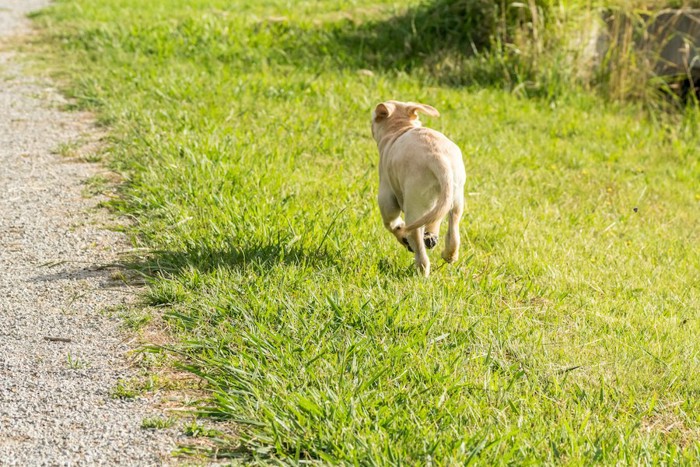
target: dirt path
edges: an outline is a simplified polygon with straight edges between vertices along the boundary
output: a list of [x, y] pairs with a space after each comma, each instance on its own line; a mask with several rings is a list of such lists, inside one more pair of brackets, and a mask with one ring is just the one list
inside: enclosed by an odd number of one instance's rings
[[124, 353], [130, 348], [116, 318], [110, 318], [104, 311], [129, 299], [134, 292], [110, 278], [110, 271], [97, 267], [114, 261], [116, 253], [129, 247], [120, 234], [103, 229], [105, 220], [96, 208], [97, 199], [83, 197], [84, 180], [104, 170], [95, 164], [69, 160], [52, 152], [62, 144], [73, 142], [91, 131], [85, 116], [57, 111], [61, 99], [49, 84], [26, 76], [15, 55], [5, 48], [7, 38], [27, 33], [29, 26], [24, 14], [47, 5], [48, 0], [0, 0], [0, 465], [160, 465], [168, 462], [169, 453], [175, 448], [172, 433], [141, 430], [142, 420], [155, 414], [146, 400], [122, 400], [111, 397], [118, 380], [135, 375]]

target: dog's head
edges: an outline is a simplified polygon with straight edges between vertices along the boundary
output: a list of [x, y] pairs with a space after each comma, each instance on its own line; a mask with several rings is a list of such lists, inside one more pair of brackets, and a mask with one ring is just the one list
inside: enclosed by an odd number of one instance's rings
[[407, 126], [421, 127], [421, 123], [417, 114], [421, 112], [437, 118], [440, 114], [436, 109], [429, 105], [410, 102], [403, 102], [391, 100], [378, 104], [372, 113], [372, 133], [375, 139], [379, 142], [385, 135], [395, 131], [399, 131]]

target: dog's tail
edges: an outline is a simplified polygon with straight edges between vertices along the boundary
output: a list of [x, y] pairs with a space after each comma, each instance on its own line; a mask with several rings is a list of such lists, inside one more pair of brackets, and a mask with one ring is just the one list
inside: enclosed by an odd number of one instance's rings
[[407, 232], [432, 223], [442, 218], [452, 209], [454, 186], [452, 169], [447, 161], [440, 160], [438, 170], [433, 170], [434, 175], [437, 177], [441, 188], [438, 199], [434, 207], [419, 218], [404, 227]]

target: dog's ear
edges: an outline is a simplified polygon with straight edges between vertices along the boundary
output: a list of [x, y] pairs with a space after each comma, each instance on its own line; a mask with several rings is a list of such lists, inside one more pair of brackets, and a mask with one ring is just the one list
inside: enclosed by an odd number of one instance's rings
[[407, 108], [409, 116], [412, 120], [418, 118], [418, 113], [421, 112], [434, 117], [439, 117], [440, 115], [438, 111], [433, 107], [429, 105], [416, 103], [411, 103]]
[[389, 117], [393, 112], [396, 107], [392, 104], [387, 102], [378, 104], [374, 111], [375, 121], [380, 121]]

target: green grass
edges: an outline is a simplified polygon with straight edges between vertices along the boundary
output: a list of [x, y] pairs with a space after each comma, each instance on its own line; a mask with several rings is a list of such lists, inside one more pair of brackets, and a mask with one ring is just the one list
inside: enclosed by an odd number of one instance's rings
[[[117, 208], [134, 219], [131, 231], [138, 245], [151, 251], [131, 264], [152, 277], [144, 301], [162, 309], [184, 366], [208, 381], [211, 397], [199, 414], [237, 423], [238, 441], [220, 446], [219, 454], [263, 461], [319, 460], [326, 463], [375, 464], [538, 464], [691, 463], [700, 456], [700, 253], [700, 174], [696, 115], [647, 117], [634, 106], [614, 106], [575, 92], [553, 99], [522, 99], [494, 88], [456, 87], [439, 79], [431, 61], [396, 59], [397, 29], [384, 36], [377, 26], [406, 11], [401, 2], [368, 0], [289, 1], [196, 1], [65, 0], [38, 16], [51, 59], [78, 107], [91, 109], [110, 130], [109, 158], [126, 179]], [[468, 177], [461, 260], [446, 267], [435, 253], [430, 280], [415, 277], [411, 258], [382, 227], [376, 203], [378, 155], [368, 127], [370, 111], [378, 102], [391, 98], [426, 102], [441, 110], [442, 118], [425, 122], [449, 135], [463, 150]], [[114, 394], [126, 398], [134, 392], [122, 384]]]
[[75, 370], [89, 368], [90, 364], [83, 360], [78, 357], [77, 358], [72, 355], [68, 353], [66, 361], [69, 368]]
[[144, 429], [158, 430], [159, 429], [166, 429], [171, 427], [175, 424], [176, 420], [171, 417], [166, 418], [158, 417], [149, 417], [142, 420], [141, 428]]

